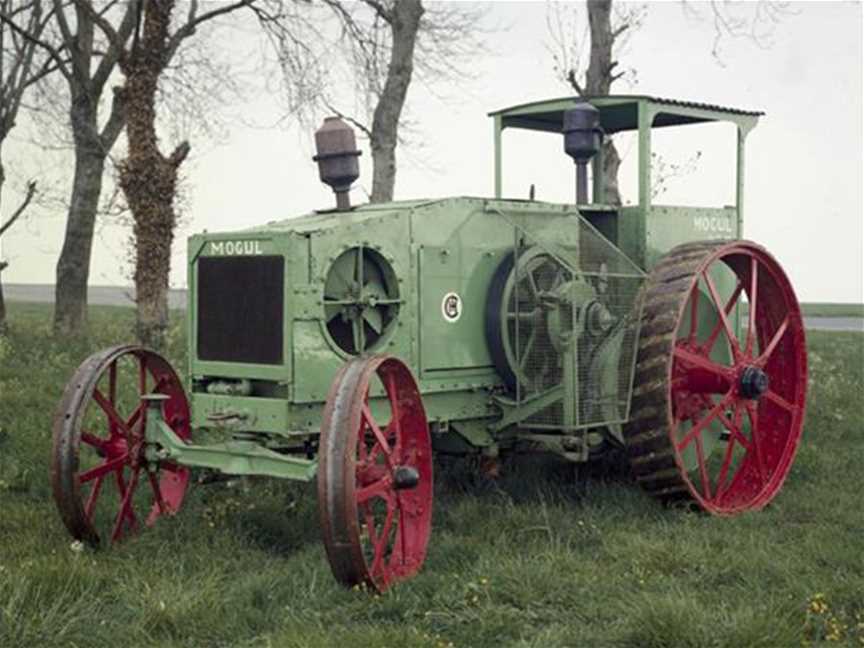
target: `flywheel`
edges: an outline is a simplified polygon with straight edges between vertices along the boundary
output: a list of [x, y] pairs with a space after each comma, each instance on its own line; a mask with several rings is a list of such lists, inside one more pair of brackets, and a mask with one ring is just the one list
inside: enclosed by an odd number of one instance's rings
[[807, 381], [807, 362], [803, 322], [794, 290], [779, 264], [763, 247], [749, 241], [695, 242], [676, 247], [654, 267], [646, 284], [630, 420], [623, 430], [631, 467], [642, 486], [658, 500], [692, 502], [711, 514], [726, 515], [763, 508], [777, 495], [791, 467], [803, 427]]
[[555, 306], [551, 299], [566, 280], [566, 270], [560, 262], [547, 252], [536, 246], [520, 254], [516, 264], [514, 252], [509, 253], [496, 269], [488, 292], [485, 317], [486, 340], [493, 363], [504, 383], [511, 392], [515, 392], [518, 382], [523, 388], [538, 389], [560, 382], [560, 351], [549, 325], [551, 308]]

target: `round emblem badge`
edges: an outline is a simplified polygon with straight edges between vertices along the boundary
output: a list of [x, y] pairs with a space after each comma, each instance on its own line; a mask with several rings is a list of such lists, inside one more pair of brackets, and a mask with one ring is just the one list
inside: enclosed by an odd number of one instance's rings
[[450, 292], [445, 295], [442, 301], [441, 308], [443, 317], [447, 322], [454, 323], [461, 317], [462, 311], [462, 299], [456, 292]]

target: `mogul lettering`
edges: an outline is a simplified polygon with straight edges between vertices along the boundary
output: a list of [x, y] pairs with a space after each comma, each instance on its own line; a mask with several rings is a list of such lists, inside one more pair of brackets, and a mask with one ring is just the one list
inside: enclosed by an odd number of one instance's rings
[[263, 249], [259, 240], [248, 240], [244, 241], [210, 241], [210, 253], [213, 255], [258, 255], [263, 254]]

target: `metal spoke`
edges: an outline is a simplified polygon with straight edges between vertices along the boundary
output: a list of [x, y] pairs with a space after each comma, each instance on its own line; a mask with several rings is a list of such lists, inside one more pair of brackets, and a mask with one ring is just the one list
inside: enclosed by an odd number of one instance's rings
[[103, 452], [107, 452], [108, 441], [100, 438], [90, 433], [82, 431], [81, 436], [81, 441]]
[[391, 529], [394, 512], [396, 508], [391, 499], [387, 499], [387, 511], [381, 531], [378, 535], [378, 541], [375, 546], [374, 556], [370, 571], [373, 575], [379, 572], [389, 538], [390, 529]]
[[99, 390], [97, 387], [92, 394], [94, 399], [109, 419], [109, 425], [112, 424], [121, 430], [127, 437], [131, 436], [130, 430], [126, 423], [119, 415], [112, 405]]
[[[713, 349], [714, 344], [720, 333], [723, 328], [723, 320], [718, 320], [718, 321], [704, 344], [702, 345], [708, 355]], [[739, 280], [736, 285], [736, 287], [726, 304], [723, 310], [727, 315], [737, 302], [740, 295], [744, 288], [744, 283]]]
[[128, 517], [131, 512], [131, 503], [133, 495], [138, 483], [140, 467], [133, 470], [130, 482], [124, 493], [119, 512], [116, 518], [113, 530], [111, 536], [112, 542], [117, 540], [120, 536], [123, 520], [124, 518]]
[[94, 508], [104, 480], [105, 475], [101, 475], [96, 478], [96, 480], [91, 488], [84, 510], [86, 519], [92, 523]]
[[362, 418], [371, 430], [377, 442], [385, 456], [386, 462], [391, 463], [391, 450], [388, 441], [374, 419], [369, 408], [368, 403], [364, 403], [361, 414]]
[[757, 299], [758, 263], [755, 257], [751, 259], [750, 291], [748, 296], [749, 302], [748, 325], [745, 347], [745, 352], [747, 356], [751, 356], [753, 352], [753, 347], [756, 335], [755, 325], [756, 323]]
[[734, 357], [736, 361], [740, 355], [740, 347], [727, 316], [726, 305], [722, 303], [720, 296], [714, 283], [706, 269], [702, 275], [708, 288], [727, 338]]
[[703, 429], [714, 420], [733, 398], [734, 389], [731, 389], [711, 410], [702, 420], [695, 424], [688, 430], [683, 438], [677, 444], [677, 449], [681, 452], [696, 436], [700, 434]]
[[537, 330], [535, 326], [532, 330], [527, 341], [521, 358], [519, 362], [519, 367], [521, 371], [524, 371], [527, 362], [529, 357], [530, 352], [533, 348], [537, 335]]
[[102, 476], [123, 467], [126, 463], [129, 456], [127, 452], [119, 457], [109, 460], [98, 466], [79, 474], [79, 482], [83, 483]]
[[760, 447], [760, 441], [757, 430], [758, 428], [758, 413], [755, 404], [747, 402], [745, 405], [751, 424], [751, 440], [757, 471], [763, 482], [767, 477], [764, 464], [764, 460], [762, 456], [762, 451]]
[[716, 363], [707, 357], [689, 350], [684, 347], [676, 346], [674, 350], [675, 357], [727, 380], [732, 380], [733, 376], [733, 369]]
[[360, 507], [362, 511], [365, 522], [365, 524], [370, 543], [373, 548], [377, 546], [377, 535], [375, 529], [375, 520], [368, 503], [362, 503]]
[[775, 332], [771, 340], [765, 349], [760, 355], [756, 361], [756, 365], [761, 368], [765, 366], [771, 355], [787, 330], [789, 322], [788, 315]]
[[782, 408], [791, 413], [797, 409], [795, 405], [789, 402], [772, 390], [768, 389], [762, 396]]
[[377, 496], [387, 500], [386, 495], [390, 491], [391, 481], [389, 474], [368, 485], [362, 487], [356, 491], [355, 497], [358, 504], [366, 503], [369, 499]]
[[696, 450], [698, 465], [703, 491], [703, 497], [710, 500], [711, 498], [711, 492], [707, 470], [705, 463], [704, 449], [701, 436], [697, 435], [695, 438]]

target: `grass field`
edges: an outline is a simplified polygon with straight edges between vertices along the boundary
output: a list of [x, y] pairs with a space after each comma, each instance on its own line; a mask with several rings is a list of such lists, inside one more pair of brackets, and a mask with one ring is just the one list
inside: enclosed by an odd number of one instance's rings
[[[92, 309], [93, 338], [86, 343], [51, 339], [49, 306], [11, 304], [11, 335], [0, 343], [0, 637], [1, 647], [83, 646], [464, 647], [506, 646], [769, 647], [824, 645], [864, 646], [864, 507], [861, 490], [864, 461], [864, 334], [809, 332], [811, 384], [805, 434], [789, 481], [775, 503], [763, 512], [725, 520], [659, 507], [625, 478], [593, 479], [581, 487], [557, 471], [532, 464], [510, 465], [498, 488], [471, 485], [463, 466], [439, 470], [433, 535], [426, 567], [419, 577], [380, 597], [339, 588], [332, 580], [319, 537], [314, 487], [264, 480], [194, 487], [181, 515], [108, 552], [75, 551], [55, 511], [49, 488], [49, 455], [52, 411], [72, 370], [90, 351], [128, 338], [131, 310], [107, 307]], [[184, 367], [183, 332], [178, 325], [171, 334], [170, 355], [177, 366]]]
[[844, 303], [812, 303], [801, 303], [802, 312], [805, 316], [828, 317], [864, 317], [864, 304]]

